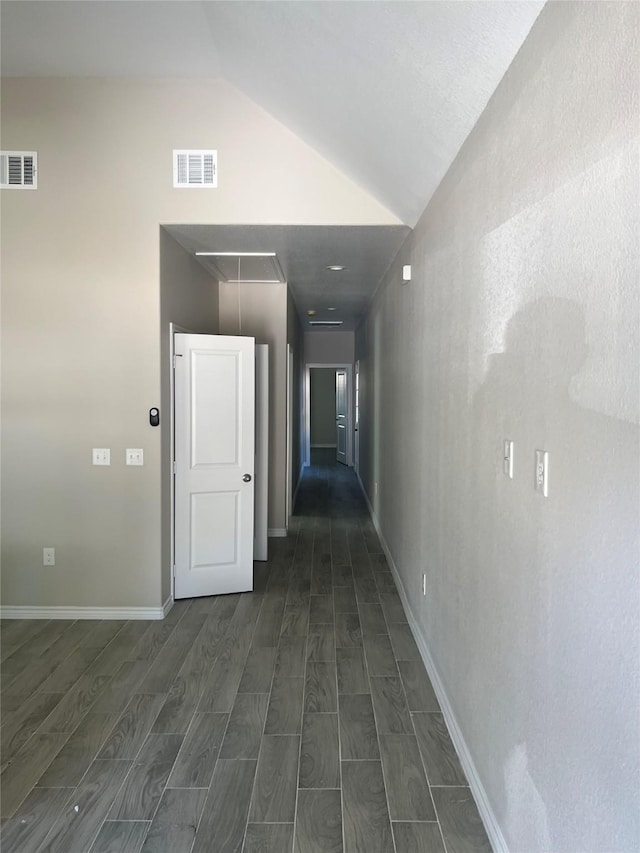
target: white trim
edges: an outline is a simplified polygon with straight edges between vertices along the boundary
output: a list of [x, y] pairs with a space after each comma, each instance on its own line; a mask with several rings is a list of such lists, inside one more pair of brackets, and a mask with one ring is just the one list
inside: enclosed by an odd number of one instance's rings
[[334, 448], [334, 449], [338, 446], [334, 443], [330, 444], [329, 443], [321, 444], [315, 443], [310, 445], [311, 448]]
[[180, 333], [187, 334], [193, 332], [171, 321], [169, 321], [169, 386], [170, 408], [169, 418], [170, 438], [170, 451], [168, 459], [162, 459], [161, 464], [168, 467], [170, 483], [171, 522], [170, 527], [170, 554], [169, 556], [171, 597], [175, 592], [175, 472], [174, 468], [175, 462], [175, 372], [174, 368], [175, 352], [175, 334]]
[[268, 528], [268, 537], [275, 538], [282, 538], [287, 536], [287, 532], [286, 528]]
[[255, 470], [254, 481], [255, 489], [254, 511], [254, 551], [253, 560], [258, 561], [268, 561], [268, 486], [269, 476], [268, 471], [269, 449], [269, 344], [256, 344], [255, 349]]
[[293, 511], [292, 479], [293, 473], [293, 448], [292, 444], [293, 432], [293, 423], [292, 425], [293, 414], [294, 364], [294, 351], [291, 344], [287, 342], [287, 362], [286, 385], [286, 494], [285, 498], [286, 502], [286, 522], [288, 527], [290, 517]]
[[408, 598], [390, 550], [359, 474], [355, 472], [375, 528], [398, 589], [408, 622], [440, 705], [451, 738], [475, 801], [494, 853], [510, 853], [497, 819], [492, 809], [487, 795], [447, 695], [437, 668], [410, 607]]
[[56, 620], [60, 619], [69, 620], [88, 619], [97, 620], [163, 620], [173, 606], [173, 599], [169, 597], [162, 607], [155, 608], [149, 607], [121, 607], [39, 606], [16, 606], [8, 605], [0, 606], [0, 619], [37, 619]]

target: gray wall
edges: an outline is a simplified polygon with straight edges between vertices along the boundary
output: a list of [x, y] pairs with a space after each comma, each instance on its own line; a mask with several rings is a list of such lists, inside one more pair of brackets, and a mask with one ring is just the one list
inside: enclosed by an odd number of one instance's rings
[[[389, 273], [358, 338], [367, 426], [363, 431], [362, 475], [420, 633], [507, 846], [512, 851], [615, 852], [640, 850], [639, 682], [638, 401], [639, 388], [638, 257], [638, 5], [617, 3], [549, 3]], [[534, 492], [534, 450], [550, 452], [549, 498]], [[511, 482], [502, 472], [502, 441], [515, 441], [515, 476]], [[413, 264], [413, 282], [401, 287], [401, 263]], [[427, 574], [427, 596], [422, 598], [422, 572]]]
[[336, 402], [335, 369], [323, 368], [312, 368], [310, 372], [310, 440], [311, 446], [336, 446]]
[[[232, 86], [217, 80], [2, 79], [2, 148], [39, 151], [39, 188], [34, 192], [1, 191], [2, 224], [2, 605], [113, 607], [159, 607], [167, 587], [161, 583], [163, 509], [161, 499], [161, 437], [169, 423], [164, 416], [159, 430], [148, 426], [148, 409], [161, 401], [159, 226], [163, 223], [397, 224], [397, 219], [326, 161]], [[221, 175], [217, 190], [173, 190], [171, 174], [172, 148], [216, 146]], [[111, 468], [91, 466], [91, 447], [111, 447]], [[144, 468], [124, 466], [125, 447], [144, 448]], [[56, 546], [56, 567], [42, 567], [42, 546]]]
[[255, 337], [256, 343], [269, 344], [269, 497], [268, 528], [283, 530], [286, 526], [286, 381], [287, 359], [287, 287], [286, 283], [270, 284], [242, 283], [238, 284], [220, 283], [220, 333], [226, 335], [245, 335]]
[[292, 500], [295, 495], [301, 472], [302, 461], [304, 457], [304, 438], [303, 433], [304, 415], [302, 403], [303, 397], [303, 363], [304, 359], [303, 346], [303, 331], [293, 298], [290, 290], [288, 290], [287, 301], [287, 341], [292, 347], [294, 364], [292, 412], [292, 445], [291, 488]]
[[355, 337], [354, 332], [324, 331], [304, 332], [304, 346], [305, 360], [306, 364], [319, 363], [354, 363], [354, 345]]

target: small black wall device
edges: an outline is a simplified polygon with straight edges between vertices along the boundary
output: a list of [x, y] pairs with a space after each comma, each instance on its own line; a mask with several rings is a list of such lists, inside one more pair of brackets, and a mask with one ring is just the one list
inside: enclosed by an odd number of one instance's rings
[[160, 421], [159, 412], [159, 408], [151, 408], [149, 411], [149, 422], [152, 427], [157, 427]]

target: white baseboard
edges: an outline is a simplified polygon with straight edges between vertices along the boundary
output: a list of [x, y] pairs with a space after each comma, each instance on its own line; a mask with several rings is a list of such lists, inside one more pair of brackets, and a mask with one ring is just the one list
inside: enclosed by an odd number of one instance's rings
[[286, 528], [268, 528], [268, 537], [273, 538], [282, 538], [287, 536], [287, 532]]
[[509, 853], [507, 845], [480, 778], [453, 710], [446, 693], [441, 679], [428, 647], [410, 607], [408, 598], [390, 550], [359, 474], [356, 475], [375, 528], [397, 587], [411, 630], [437, 697], [452, 741], [458, 755], [494, 853]]
[[173, 599], [169, 597], [162, 607], [157, 608], [145, 607], [113, 607], [43, 606], [39, 607], [31, 606], [16, 606], [8, 605], [0, 606], [0, 618], [7, 619], [84, 620], [163, 620], [173, 606]]

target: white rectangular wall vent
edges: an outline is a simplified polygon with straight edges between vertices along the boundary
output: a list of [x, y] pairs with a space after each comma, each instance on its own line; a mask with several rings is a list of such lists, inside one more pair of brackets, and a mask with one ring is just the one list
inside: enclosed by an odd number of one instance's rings
[[0, 151], [0, 188], [26, 189], [37, 189], [37, 153], [24, 151]]
[[173, 188], [217, 188], [217, 150], [173, 150]]

